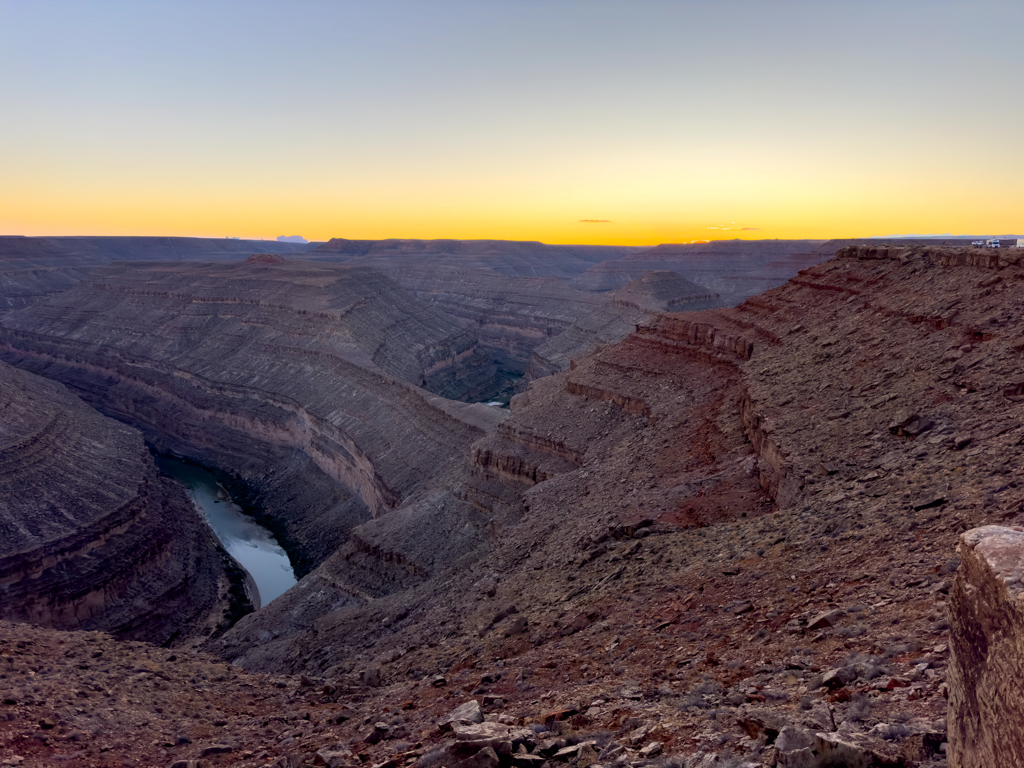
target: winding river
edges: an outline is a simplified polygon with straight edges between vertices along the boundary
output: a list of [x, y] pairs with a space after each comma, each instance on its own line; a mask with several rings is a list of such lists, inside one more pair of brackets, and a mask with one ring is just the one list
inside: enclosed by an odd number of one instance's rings
[[266, 605], [297, 582], [289, 558], [272, 534], [243, 512], [233, 501], [211, 472], [201, 467], [168, 456], [157, 456], [156, 462], [161, 471], [176, 480], [184, 486], [199, 513], [205, 518], [229, 554], [249, 573], [259, 593], [253, 596], [257, 608]]

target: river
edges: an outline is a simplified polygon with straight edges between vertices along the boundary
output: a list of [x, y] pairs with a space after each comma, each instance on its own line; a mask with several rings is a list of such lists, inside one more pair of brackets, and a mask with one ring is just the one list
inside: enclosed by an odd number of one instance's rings
[[272, 534], [247, 515], [233, 501], [211, 472], [201, 467], [168, 456], [157, 456], [156, 462], [160, 470], [184, 486], [199, 513], [205, 518], [229, 554], [249, 573], [258, 590], [258, 595], [254, 596], [258, 608], [266, 605], [296, 583], [294, 573], [289, 558]]

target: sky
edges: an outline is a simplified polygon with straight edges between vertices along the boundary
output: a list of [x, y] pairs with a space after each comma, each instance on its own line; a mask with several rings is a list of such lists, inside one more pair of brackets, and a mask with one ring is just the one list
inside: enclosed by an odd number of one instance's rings
[[347, 2], [0, 0], [0, 235], [76, 234], [342, 238], [494, 238], [566, 243], [647, 244], [730, 238], [826, 238], [921, 233], [1005, 234], [1024, 229], [1024, 2], [913, 0], [692, 0], [370, 0]]

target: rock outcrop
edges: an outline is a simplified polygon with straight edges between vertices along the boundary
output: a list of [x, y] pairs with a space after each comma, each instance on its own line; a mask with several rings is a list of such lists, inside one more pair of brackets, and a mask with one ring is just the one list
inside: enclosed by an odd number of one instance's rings
[[125, 638], [142, 639], [160, 644], [200, 641], [224, 629], [248, 608], [241, 586], [241, 572], [220, 546], [179, 487], [159, 475], [138, 431], [99, 414], [58, 384], [0, 362], [0, 617], [63, 629], [101, 629]]
[[1024, 668], [1024, 612], [1021, 607], [1024, 590], [1024, 529], [986, 526], [963, 533], [958, 549], [961, 564], [951, 592], [951, 652], [949, 674], [949, 761], [954, 768], [1010, 768], [1024, 764], [1024, 741], [1021, 737], [1020, 725], [1024, 720], [1024, 695], [1020, 683]]
[[674, 271], [653, 270], [644, 273], [638, 278], [610, 294], [614, 304], [638, 309], [650, 312], [676, 312], [700, 310], [723, 305], [718, 300], [719, 296], [706, 288], [691, 282]]

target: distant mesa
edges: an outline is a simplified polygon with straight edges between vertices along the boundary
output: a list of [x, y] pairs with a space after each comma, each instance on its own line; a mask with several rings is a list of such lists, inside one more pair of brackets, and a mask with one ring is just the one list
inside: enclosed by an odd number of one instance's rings
[[281, 242], [306, 244], [310, 242], [301, 236], [278, 236], [276, 241]]

